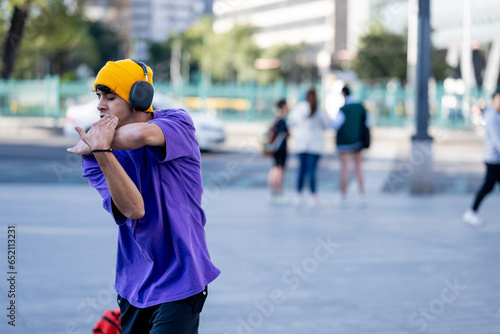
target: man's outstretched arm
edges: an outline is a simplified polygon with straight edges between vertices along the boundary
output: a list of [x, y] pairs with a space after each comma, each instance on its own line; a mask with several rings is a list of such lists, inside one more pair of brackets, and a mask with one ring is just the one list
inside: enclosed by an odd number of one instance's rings
[[[117, 150], [128, 149], [136, 149], [147, 145], [150, 146], [165, 146], [165, 138], [163, 132], [159, 126], [153, 123], [138, 122], [125, 125], [115, 130], [115, 134], [110, 148]], [[82, 138], [74, 147], [68, 148], [67, 152], [83, 155], [90, 154], [92, 151]], [[88, 133], [90, 135], [93, 129], [90, 129]]]

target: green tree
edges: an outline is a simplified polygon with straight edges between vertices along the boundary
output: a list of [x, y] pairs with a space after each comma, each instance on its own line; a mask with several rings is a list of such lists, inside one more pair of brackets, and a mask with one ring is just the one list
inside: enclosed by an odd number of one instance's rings
[[[9, 79], [13, 72], [19, 49], [24, 34], [25, 26], [27, 21], [30, 8], [34, 0], [12, 0], [6, 3], [12, 8], [12, 16], [10, 22], [10, 27], [8, 32], [5, 37], [3, 48], [2, 67], [2, 79]], [[6, 2], [2, 0], [1, 4], [2, 8]]]
[[303, 74], [307, 69], [299, 65], [298, 59], [302, 53], [306, 50], [305, 44], [295, 45], [282, 44], [263, 50], [261, 57], [268, 59], [274, 58], [280, 60], [280, 65], [278, 68], [259, 71], [258, 78], [259, 82], [263, 84], [269, 83], [281, 79], [286, 82], [301, 83]]
[[379, 24], [372, 24], [369, 31], [366, 35], [360, 37], [357, 55], [353, 62], [353, 69], [361, 79], [388, 78], [396, 78], [403, 82], [406, 80], [407, 62], [407, 46], [406, 37], [391, 33], [387, 31]]
[[[171, 78], [171, 70], [170, 65], [174, 47], [177, 42], [177, 46], [181, 51], [183, 74], [190, 73], [189, 78], [198, 75], [203, 75], [210, 78], [215, 82], [238, 82], [257, 81], [263, 84], [269, 83], [279, 79], [289, 82], [299, 83], [305, 80], [313, 81], [318, 79], [317, 67], [305, 64], [298, 59], [303, 56], [306, 49], [305, 45], [281, 45], [262, 50], [253, 42], [252, 37], [257, 29], [249, 26], [234, 26], [230, 31], [220, 34], [215, 34], [212, 28], [213, 22], [210, 17], [204, 17], [190, 29], [179, 35], [173, 36], [168, 40], [162, 43], [152, 43], [149, 50], [150, 56], [148, 63], [155, 68], [155, 79], [167, 81]], [[280, 68], [265, 70], [257, 70], [254, 66], [255, 60], [259, 58], [276, 58], [280, 60]]]
[[124, 58], [125, 56], [123, 49], [124, 42], [123, 38], [119, 36], [116, 32], [107, 27], [100, 22], [89, 22], [89, 33], [92, 39], [95, 41], [98, 52], [98, 61], [92, 63], [94, 64], [93, 69], [96, 74], [107, 61], [116, 60]]
[[211, 76], [214, 81], [219, 82], [229, 81], [236, 82], [243, 82], [256, 79], [256, 71], [253, 66], [254, 60], [259, 57], [260, 50], [251, 38], [256, 29], [248, 26], [236, 26], [228, 32], [220, 34], [214, 34], [212, 27], [213, 23], [212, 19], [208, 17], [204, 17], [201, 21], [183, 35], [183, 46], [185, 46], [190, 54], [190, 63], [204, 75]]
[[[360, 37], [357, 55], [353, 62], [353, 68], [361, 79], [396, 78], [402, 83], [406, 82], [407, 74], [407, 34], [400, 35], [389, 32], [383, 28], [380, 24], [374, 23], [367, 34]], [[450, 67], [446, 63], [445, 58], [446, 52], [432, 47], [432, 75], [437, 81], [444, 80]]]
[[438, 81], [443, 81], [448, 76], [450, 71], [452, 68], [447, 64], [446, 60], [446, 56], [447, 50], [440, 50], [433, 47], [432, 50], [432, 74], [434, 78]]
[[84, 19], [82, 7], [69, 8], [63, 4], [62, 0], [52, 0], [45, 3], [29, 21], [20, 51], [19, 64], [14, 75], [19, 78], [29, 78], [35, 76], [41, 77], [48, 73], [63, 76], [68, 72], [75, 69], [80, 63], [85, 63], [92, 68], [99, 67], [100, 57], [95, 39], [90, 33], [91, 23]]
[[197, 73], [211, 77], [213, 81], [218, 82], [230, 81], [235, 82], [242, 82], [250, 80], [256, 80], [257, 72], [253, 66], [254, 61], [259, 57], [261, 51], [251, 38], [256, 29], [246, 26], [237, 26], [227, 33], [215, 34], [212, 28], [213, 20], [209, 17], [204, 17], [190, 29], [178, 36], [174, 36], [163, 43], [153, 43], [150, 47], [150, 58], [148, 62], [153, 65], [160, 78], [169, 77], [172, 51], [175, 40], [179, 38], [182, 59], [189, 62], [190, 73]]

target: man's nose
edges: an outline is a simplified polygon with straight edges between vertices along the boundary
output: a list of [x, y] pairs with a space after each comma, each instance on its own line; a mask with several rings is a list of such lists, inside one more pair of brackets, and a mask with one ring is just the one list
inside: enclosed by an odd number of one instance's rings
[[106, 110], [107, 108], [106, 100], [104, 98], [100, 98], [98, 103], [97, 108], [99, 111]]

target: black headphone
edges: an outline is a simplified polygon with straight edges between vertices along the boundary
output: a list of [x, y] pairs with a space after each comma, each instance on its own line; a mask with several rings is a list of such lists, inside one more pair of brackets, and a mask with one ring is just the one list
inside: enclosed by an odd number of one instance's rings
[[151, 106], [154, 94], [154, 89], [152, 85], [148, 82], [148, 74], [146, 65], [142, 62], [139, 62], [133, 59], [132, 60], [140, 66], [141, 66], [144, 72], [145, 77], [145, 81], [138, 81], [133, 84], [130, 91], [129, 98], [129, 102], [134, 110], [142, 111], [146, 111]]

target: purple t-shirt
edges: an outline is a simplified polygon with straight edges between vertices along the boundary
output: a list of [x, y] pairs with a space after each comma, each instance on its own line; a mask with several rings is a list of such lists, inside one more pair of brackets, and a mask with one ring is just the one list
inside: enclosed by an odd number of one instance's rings
[[145, 217], [135, 220], [126, 218], [114, 206], [103, 174], [94, 156], [84, 156], [82, 160], [83, 175], [103, 198], [103, 207], [112, 214], [119, 228], [115, 289], [119, 295], [126, 299], [134, 306], [143, 308], [186, 298], [203, 291], [206, 285], [215, 279], [221, 272], [212, 264], [207, 248], [204, 228], [206, 217], [201, 207], [202, 191], [202, 180], [199, 148], [194, 135], [195, 129], [189, 114], [183, 110], [162, 110], [153, 112], [154, 117], [149, 123], [157, 124], [163, 131], [165, 138], [165, 148], [148, 146], [132, 150], [117, 150], [112, 152], [143, 195], [145, 207]]

